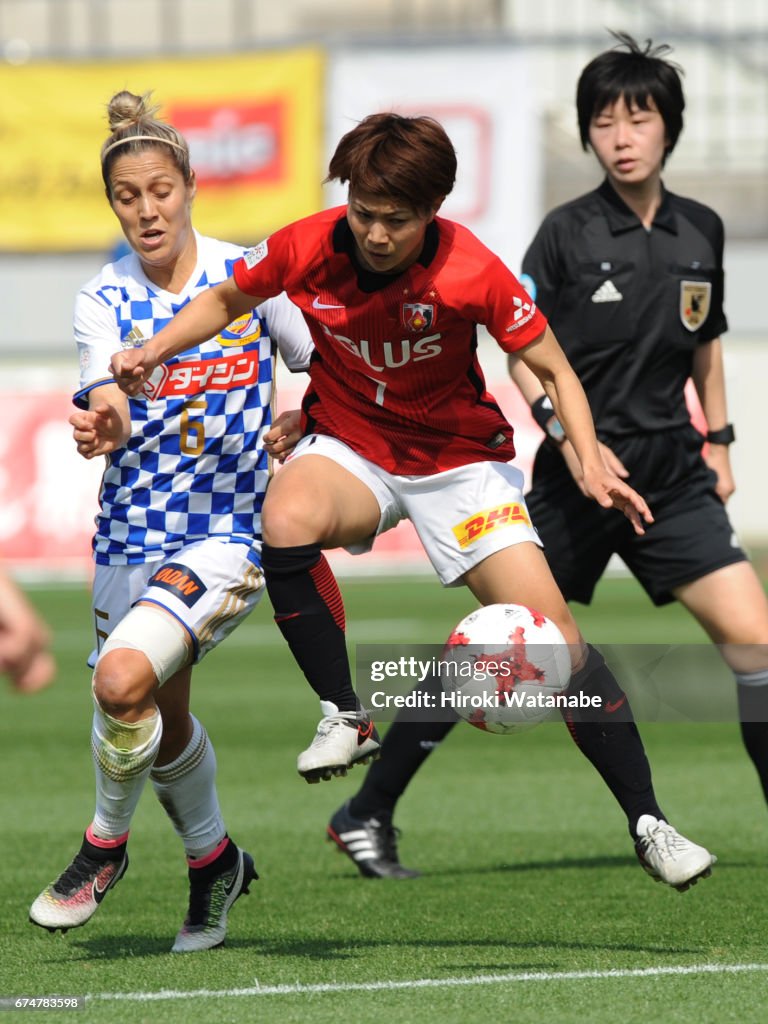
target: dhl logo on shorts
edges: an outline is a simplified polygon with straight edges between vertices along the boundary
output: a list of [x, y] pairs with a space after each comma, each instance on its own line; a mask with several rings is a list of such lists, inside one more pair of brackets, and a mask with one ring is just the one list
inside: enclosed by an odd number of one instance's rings
[[190, 608], [207, 589], [198, 575], [186, 566], [170, 562], [160, 568], [149, 580], [149, 585], [160, 587], [172, 593]]
[[530, 527], [531, 523], [525, 504], [515, 502], [506, 504], [477, 513], [452, 528], [454, 534], [461, 548], [465, 548], [482, 537], [499, 528], [510, 526], [516, 523], [523, 523]]

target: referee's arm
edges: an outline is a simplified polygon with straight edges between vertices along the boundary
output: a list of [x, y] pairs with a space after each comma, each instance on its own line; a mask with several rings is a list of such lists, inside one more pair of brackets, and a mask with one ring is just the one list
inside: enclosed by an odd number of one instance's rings
[[[729, 427], [721, 340], [718, 336], [712, 340], [698, 345], [694, 353], [692, 371], [692, 378], [707, 424], [709, 435], [726, 435]], [[709, 446], [706, 462], [717, 475], [716, 492], [724, 504], [735, 491], [735, 483], [730, 462], [729, 448], [730, 438], [719, 444], [712, 436], [708, 436]]]

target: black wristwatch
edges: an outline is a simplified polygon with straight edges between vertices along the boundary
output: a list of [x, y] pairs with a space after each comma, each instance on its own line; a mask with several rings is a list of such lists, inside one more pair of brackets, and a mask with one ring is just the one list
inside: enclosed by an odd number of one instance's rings
[[564, 428], [555, 414], [551, 401], [546, 395], [540, 395], [531, 406], [531, 412], [534, 419], [547, 436], [547, 439], [558, 445], [562, 444], [566, 439]]
[[735, 432], [732, 424], [728, 424], [719, 430], [709, 431], [706, 435], [706, 441], [711, 444], [728, 446], [735, 441]]

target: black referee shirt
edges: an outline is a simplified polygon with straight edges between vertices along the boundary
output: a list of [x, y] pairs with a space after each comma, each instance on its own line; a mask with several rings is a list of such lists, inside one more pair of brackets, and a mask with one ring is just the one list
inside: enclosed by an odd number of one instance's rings
[[684, 393], [696, 345], [715, 339], [728, 328], [723, 308], [723, 226], [720, 217], [709, 207], [663, 190], [662, 203], [648, 231], [606, 180], [598, 189], [555, 209], [546, 217], [524, 258], [522, 282], [530, 289], [585, 388], [599, 434], [607, 435], [663, 431], [689, 423]]

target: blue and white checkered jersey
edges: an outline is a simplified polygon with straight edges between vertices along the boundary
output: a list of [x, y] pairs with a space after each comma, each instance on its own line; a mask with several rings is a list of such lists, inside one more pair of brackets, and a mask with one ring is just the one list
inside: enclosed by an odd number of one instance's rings
[[[283, 293], [229, 324], [218, 336], [158, 367], [141, 395], [129, 399], [132, 437], [125, 447], [109, 455], [101, 487], [93, 546], [96, 563], [112, 565], [133, 564], [163, 559], [186, 544], [212, 536], [251, 546], [257, 564], [261, 540], [260, 513], [269, 473], [268, 458], [262, 447], [263, 435], [270, 425], [276, 346], [289, 370], [304, 370], [308, 365], [313, 343], [302, 314]], [[196, 295], [228, 278], [243, 248], [197, 234], [197, 265], [180, 295], [157, 288], [145, 275], [134, 252], [107, 266], [77, 294], [73, 324], [80, 359], [80, 386], [74, 397], [75, 404], [87, 409], [91, 389], [112, 382], [110, 359], [115, 352], [144, 344]]]

